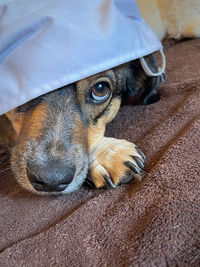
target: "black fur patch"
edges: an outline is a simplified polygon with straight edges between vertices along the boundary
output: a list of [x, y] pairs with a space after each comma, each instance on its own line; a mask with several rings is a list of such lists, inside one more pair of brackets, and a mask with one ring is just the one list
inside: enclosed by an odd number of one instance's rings
[[24, 112], [28, 112], [28, 111], [32, 110], [43, 101], [43, 97], [42, 96], [37, 98], [36, 98], [16, 108], [16, 112], [20, 113]]

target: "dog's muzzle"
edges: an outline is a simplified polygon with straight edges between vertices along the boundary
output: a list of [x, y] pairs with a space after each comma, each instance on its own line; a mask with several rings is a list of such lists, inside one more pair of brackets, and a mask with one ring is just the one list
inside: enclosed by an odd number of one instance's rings
[[27, 176], [29, 180], [29, 181], [35, 190], [39, 191], [52, 192], [57, 192], [64, 191], [72, 181], [75, 175], [76, 170], [75, 166], [68, 166], [61, 160], [51, 160], [46, 165], [42, 167], [32, 164], [27, 164]]
[[83, 183], [87, 175], [88, 169], [88, 157], [86, 120], [80, 108], [76, 103], [74, 88], [69, 86], [55, 91], [46, 95], [43, 105], [43, 111], [35, 118], [32, 113], [27, 119], [19, 136], [15, 146], [12, 151], [12, 158], [11, 162], [13, 171], [15, 170], [16, 177], [20, 184], [29, 190], [36, 192], [57, 192], [68, 193], [79, 189]]
[[66, 156], [58, 157], [52, 157], [51, 152], [45, 153], [40, 151], [41, 147], [40, 145], [38, 150], [33, 153], [35, 159], [33, 162], [32, 158], [28, 157], [26, 163], [26, 174], [28, 182], [33, 188], [35, 191], [44, 192], [53, 192], [57, 193], [59, 192], [66, 193], [74, 191], [80, 188], [84, 181], [87, 175], [88, 171], [88, 156], [85, 152], [82, 146], [78, 145], [79, 146], [72, 147], [71, 151]]

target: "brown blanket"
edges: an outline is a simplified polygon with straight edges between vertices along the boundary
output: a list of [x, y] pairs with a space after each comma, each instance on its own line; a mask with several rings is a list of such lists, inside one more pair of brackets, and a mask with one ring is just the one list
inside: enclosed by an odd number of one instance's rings
[[168, 81], [160, 87], [161, 101], [149, 106], [123, 106], [116, 119], [108, 126], [107, 135], [119, 138], [124, 138], [137, 144], [147, 155], [147, 169], [148, 175], [140, 184], [131, 183], [112, 190], [95, 190], [84, 188], [71, 194], [57, 197], [53, 196], [44, 197], [36, 196], [24, 191], [16, 182], [9, 169], [7, 153], [4, 147], [0, 147], [0, 252], [0, 267], [13, 266], [146, 266], [200, 266], [200, 38], [166, 45], [165, 49], [168, 65], [167, 69]]

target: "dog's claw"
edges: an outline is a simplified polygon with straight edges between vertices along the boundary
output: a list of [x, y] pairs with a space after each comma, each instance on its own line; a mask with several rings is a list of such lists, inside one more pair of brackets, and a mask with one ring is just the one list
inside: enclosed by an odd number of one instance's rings
[[89, 187], [90, 188], [95, 188], [95, 185], [94, 184], [90, 179], [86, 178], [84, 182], [84, 185]]
[[118, 186], [122, 184], [128, 183], [132, 181], [133, 179], [133, 175], [131, 171], [126, 171], [126, 173], [122, 178], [118, 184]]
[[146, 156], [141, 149], [140, 150], [137, 146], [135, 147], [137, 151], [141, 156], [143, 159], [144, 161], [146, 158]]
[[104, 180], [105, 180], [108, 185], [109, 186], [113, 188], [117, 187], [116, 186], [112, 181], [110, 177], [111, 176], [109, 176], [105, 174], [106, 175], [103, 175]]
[[140, 169], [136, 166], [136, 164], [130, 161], [126, 161], [125, 163], [124, 161], [124, 165], [134, 172], [135, 174], [139, 174], [140, 173]]
[[136, 156], [131, 156], [140, 168], [143, 169], [144, 168], [144, 164], [143, 160], [140, 160], [142, 159]]

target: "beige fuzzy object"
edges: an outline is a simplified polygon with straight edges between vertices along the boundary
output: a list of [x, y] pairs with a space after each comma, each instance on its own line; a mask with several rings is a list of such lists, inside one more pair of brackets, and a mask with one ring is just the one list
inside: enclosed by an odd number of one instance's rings
[[138, 5], [142, 16], [153, 30], [155, 31], [160, 39], [162, 39], [167, 36], [172, 38], [179, 39], [184, 37], [191, 38], [196, 37], [200, 37], [200, 0], [137, 0]]

